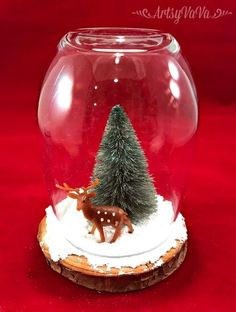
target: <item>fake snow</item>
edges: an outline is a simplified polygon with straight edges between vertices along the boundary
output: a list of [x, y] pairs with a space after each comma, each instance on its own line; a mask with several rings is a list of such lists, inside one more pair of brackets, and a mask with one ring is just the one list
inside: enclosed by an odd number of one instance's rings
[[145, 224], [139, 225], [133, 225], [134, 231], [131, 235], [128, 232], [127, 226], [123, 227], [121, 235], [114, 244], [109, 243], [114, 233], [114, 228], [107, 226], [103, 228], [106, 239], [105, 243], [99, 243], [100, 237], [98, 230], [95, 231], [94, 235], [88, 233], [91, 228], [91, 224], [85, 218], [82, 212], [76, 210], [76, 200], [68, 197], [57, 205], [56, 208], [58, 219], [55, 215], [51, 206], [46, 209], [46, 221], [47, 229], [44, 241], [48, 247], [50, 255], [53, 261], [64, 259], [69, 255], [85, 256], [90, 264], [95, 268], [99, 266], [107, 265], [108, 268], [134, 267], [151, 262], [154, 266], [158, 266], [162, 264], [161, 257], [167, 253], [172, 247], [176, 247], [176, 240], [183, 241], [187, 240], [187, 232], [183, 216], [180, 213], [174, 223], [173, 221], [174, 214], [171, 202], [164, 200], [162, 196], [158, 196], [158, 209], [157, 213], [153, 214]]

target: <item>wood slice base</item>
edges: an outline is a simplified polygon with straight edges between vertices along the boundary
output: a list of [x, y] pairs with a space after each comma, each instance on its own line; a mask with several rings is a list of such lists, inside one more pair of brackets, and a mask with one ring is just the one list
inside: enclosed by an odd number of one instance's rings
[[176, 270], [183, 263], [187, 249], [187, 241], [183, 242], [176, 239], [177, 246], [175, 248], [171, 248], [161, 259], [163, 262], [160, 266], [156, 267], [151, 262], [135, 267], [137, 268], [123, 267], [121, 269], [115, 268], [107, 268], [106, 265], [96, 268], [92, 267], [88, 262], [86, 257], [83, 256], [71, 255], [64, 259], [56, 262], [51, 259], [48, 248], [44, 240], [46, 232], [46, 218], [43, 218], [39, 226], [38, 239], [41, 248], [46, 258], [47, 262], [52, 269], [75, 283], [97, 291], [112, 292], [127, 292], [142, 289], [150, 286], [166, 278]]

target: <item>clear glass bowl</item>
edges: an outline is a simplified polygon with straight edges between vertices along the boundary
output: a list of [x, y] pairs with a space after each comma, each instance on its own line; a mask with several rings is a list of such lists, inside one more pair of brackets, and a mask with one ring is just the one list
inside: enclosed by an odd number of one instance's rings
[[[160, 243], [167, 236], [158, 232], [164, 223], [171, 224], [177, 216], [180, 208], [181, 199], [183, 195], [191, 157], [193, 138], [197, 128], [198, 113], [195, 86], [188, 66], [181, 53], [179, 44], [172, 35], [152, 29], [118, 28], [87, 28], [70, 32], [63, 37], [58, 46], [58, 51], [46, 75], [40, 96], [38, 114], [39, 125], [45, 141], [45, 172], [48, 188], [55, 214], [61, 221], [66, 211], [74, 200], [70, 198], [70, 204], [62, 206], [64, 201], [68, 194], [57, 188], [56, 184], [66, 183], [74, 187], [88, 186], [93, 175], [96, 158], [107, 121], [114, 107], [120, 107], [130, 122], [135, 132], [148, 166], [148, 174], [152, 177], [157, 199], [157, 210], [159, 205], [170, 207], [163, 210], [156, 219], [157, 237], [160, 233], [160, 239], [156, 244]], [[68, 233], [68, 238], [77, 248], [81, 242], [73, 241], [72, 234]], [[116, 175], [112, 177], [113, 181]]]

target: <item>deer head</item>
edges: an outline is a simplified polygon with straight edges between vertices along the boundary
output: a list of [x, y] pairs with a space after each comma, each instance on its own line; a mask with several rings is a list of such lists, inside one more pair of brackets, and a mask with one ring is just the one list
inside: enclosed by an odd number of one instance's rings
[[93, 188], [100, 183], [100, 180], [96, 178], [95, 181], [91, 182], [91, 183], [88, 187], [74, 188], [69, 186], [69, 185], [65, 183], [64, 182], [62, 186], [58, 184], [56, 184], [56, 187], [62, 190], [69, 192], [68, 195], [70, 197], [77, 200], [77, 209], [78, 211], [82, 209], [87, 205], [91, 205], [90, 200], [90, 198], [97, 196], [95, 192], [87, 192], [92, 188]]

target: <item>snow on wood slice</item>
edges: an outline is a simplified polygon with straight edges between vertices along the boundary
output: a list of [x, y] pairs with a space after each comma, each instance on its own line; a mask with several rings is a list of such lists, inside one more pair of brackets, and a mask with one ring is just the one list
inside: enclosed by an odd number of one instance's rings
[[85, 287], [99, 291], [114, 292], [126, 292], [146, 288], [166, 278], [176, 270], [182, 263], [185, 257], [187, 249], [187, 240], [184, 241], [176, 240], [176, 246], [167, 251], [160, 259], [157, 259], [160, 265], [156, 266], [151, 262], [138, 265], [135, 268], [127, 266], [123, 266], [120, 268], [110, 267], [106, 265], [103, 265], [99, 267], [95, 267], [90, 264], [85, 256], [73, 255], [68, 255], [64, 260], [53, 261], [50, 255], [48, 246], [45, 242], [46, 228], [46, 218], [44, 218], [39, 225], [38, 238], [39, 243], [42, 250], [50, 267], [55, 271], [74, 282]]

